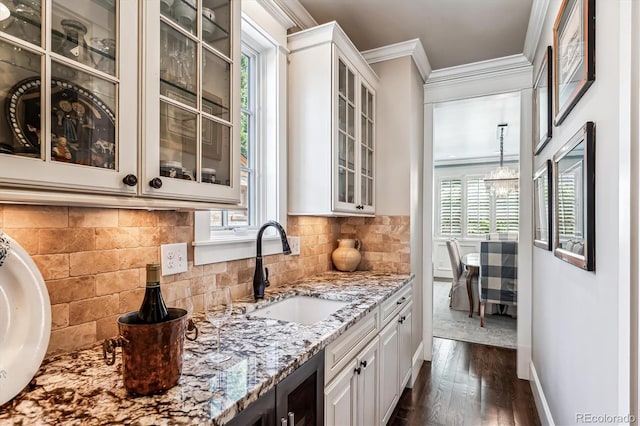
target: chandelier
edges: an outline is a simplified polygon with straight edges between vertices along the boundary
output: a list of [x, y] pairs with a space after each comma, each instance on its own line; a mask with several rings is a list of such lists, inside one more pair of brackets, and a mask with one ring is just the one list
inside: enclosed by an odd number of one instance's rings
[[506, 122], [498, 125], [498, 132], [500, 144], [500, 163], [499, 167], [492, 171], [490, 173], [484, 180], [486, 186], [490, 194], [498, 198], [502, 198], [506, 197], [511, 193], [517, 191], [519, 187], [519, 176], [518, 172], [508, 167], [503, 167], [503, 148], [504, 136], [507, 126]]

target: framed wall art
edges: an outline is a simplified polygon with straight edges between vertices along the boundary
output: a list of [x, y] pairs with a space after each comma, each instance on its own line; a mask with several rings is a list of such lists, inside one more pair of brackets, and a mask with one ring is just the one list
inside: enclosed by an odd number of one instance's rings
[[536, 79], [534, 89], [534, 121], [535, 143], [534, 154], [538, 155], [549, 141], [552, 137], [553, 122], [552, 117], [552, 64], [551, 60], [552, 56], [552, 47], [548, 46], [544, 55], [541, 67]]
[[595, 80], [595, 0], [563, 0], [554, 25], [553, 35], [554, 43], [553, 47], [554, 95], [554, 103], [555, 125], [560, 125]]
[[552, 168], [552, 160], [547, 160], [544, 165], [535, 173], [533, 178], [534, 182], [534, 238], [533, 238], [535, 246], [548, 250], [552, 250], [552, 240], [551, 242], [553, 219], [553, 205]]
[[554, 156], [553, 160], [554, 202], [554, 222], [553, 227], [555, 256], [574, 265], [589, 271], [595, 270], [595, 128], [594, 122], [587, 122]]

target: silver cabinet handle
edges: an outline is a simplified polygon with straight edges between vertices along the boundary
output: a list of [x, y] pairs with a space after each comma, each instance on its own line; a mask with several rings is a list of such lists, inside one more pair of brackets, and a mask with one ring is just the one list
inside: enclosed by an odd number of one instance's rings
[[286, 418], [282, 417], [284, 418], [281, 418], [281, 426], [287, 426], [287, 422], [288, 423]]
[[295, 426], [295, 422], [294, 413], [292, 412], [288, 412], [288, 416], [289, 426]]

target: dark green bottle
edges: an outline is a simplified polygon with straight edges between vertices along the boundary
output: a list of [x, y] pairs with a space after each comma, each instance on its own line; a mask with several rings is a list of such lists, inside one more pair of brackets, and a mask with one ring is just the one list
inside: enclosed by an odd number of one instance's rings
[[146, 289], [143, 301], [138, 312], [138, 319], [140, 323], [151, 324], [162, 322], [167, 320], [169, 316], [168, 311], [162, 296], [160, 286], [160, 264], [146, 264], [146, 271], [147, 275], [146, 280]]

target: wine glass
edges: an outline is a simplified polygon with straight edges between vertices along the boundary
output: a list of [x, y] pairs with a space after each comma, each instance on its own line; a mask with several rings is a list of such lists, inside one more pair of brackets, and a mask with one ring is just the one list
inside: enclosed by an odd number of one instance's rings
[[217, 346], [216, 353], [208, 355], [207, 360], [216, 363], [221, 363], [231, 358], [230, 354], [220, 354], [220, 329], [231, 315], [232, 309], [232, 303], [230, 289], [228, 288], [211, 289], [204, 293], [204, 305], [205, 315], [207, 319], [217, 330]]
[[[193, 320], [192, 315], [194, 308], [190, 286], [188, 282], [177, 282], [168, 285], [166, 291], [166, 296], [167, 304], [176, 308], [184, 309], [187, 313], [184, 319], [185, 323], [185, 338], [190, 341], [196, 340], [198, 336], [198, 329]], [[192, 354], [183, 349], [183, 360], [187, 360], [192, 358]]]

